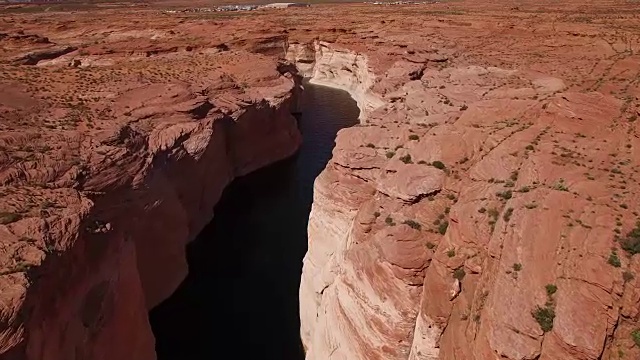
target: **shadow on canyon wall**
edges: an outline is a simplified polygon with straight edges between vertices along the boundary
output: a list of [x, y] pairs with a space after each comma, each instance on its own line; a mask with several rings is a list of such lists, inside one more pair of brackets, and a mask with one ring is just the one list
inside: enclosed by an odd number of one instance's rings
[[303, 257], [307, 248], [307, 224], [313, 196], [313, 181], [330, 159], [336, 134], [342, 128], [357, 124], [359, 112], [355, 102], [346, 92], [330, 88], [306, 84], [299, 124], [304, 140], [299, 152], [293, 157], [235, 180], [225, 191], [215, 210], [215, 217], [188, 248], [189, 276], [172, 296], [150, 312], [150, 320], [156, 339], [156, 349], [159, 360], [240, 359], [266, 359], [283, 360], [304, 359], [304, 354], [299, 336], [298, 293]]

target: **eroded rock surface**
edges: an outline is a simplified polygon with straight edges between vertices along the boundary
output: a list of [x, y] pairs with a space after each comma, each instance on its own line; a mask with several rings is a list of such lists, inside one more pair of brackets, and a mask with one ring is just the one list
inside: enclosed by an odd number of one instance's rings
[[[634, 173], [638, 171], [636, 124], [640, 91], [638, 84], [640, 38], [636, 32], [632, 44], [606, 55], [589, 51], [603, 39], [615, 49], [620, 40], [603, 25], [576, 25], [566, 21], [552, 29], [533, 21], [541, 18], [516, 10], [509, 15], [519, 19], [497, 24], [505, 33], [487, 30], [500, 12], [466, 15], [462, 5], [460, 14], [443, 18], [417, 15], [397, 21], [383, 30], [373, 27], [360, 43], [348, 35], [340, 35], [328, 44], [321, 42], [293, 47], [289, 57], [322, 83], [350, 90], [363, 112], [362, 125], [340, 131], [331, 162], [316, 182], [314, 202], [309, 225], [309, 242], [300, 289], [302, 336], [308, 359], [633, 359], [640, 356], [637, 337], [639, 303], [633, 303], [634, 315], [625, 314], [629, 297], [637, 293], [635, 250], [629, 248], [638, 217], [635, 196], [638, 186]], [[571, 51], [560, 45], [532, 60], [545, 44], [564, 44], [576, 40]], [[609, 23], [594, 10], [587, 16]], [[516, 30], [523, 23], [536, 34]], [[511, 48], [508, 56], [499, 48], [508, 42]], [[629, 74], [624, 80], [612, 74], [622, 71]], [[421, 35], [410, 30], [420, 27]]]
[[[226, 185], [234, 178], [294, 154], [301, 141], [294, 116], [301, 78], [290, 64], [240, 48], [223, 50], [216, 48], [220, 39], [201, 40], [200, 49], [179, 50], [171, 45], [199, 32], [176, 34], [161, 44], [153, 36], [171, 36], [169, 29], [146, 32], [142, 29], [159, 16], [155, 10], [143, 24], [103, 32], [106, 25], [94, 24], [99, 13], [79, 17], [80, 24], [59, 28], [71, 14], [62, 14], [50, 27], [40, 24], [41, 16], [26, 17], [23, 33], [46, 34], [47, 42], [17, 34], [3, 38], [3, 58], [14, 59], [0, 66], [1, 77], [0, 191], [0, 357], [4, 359], [154, 359], [154, 340], [147, 320], [147, 310], [168, 297], [186, 275], [185, 244], [196, 236], [213, 215], [213, 208]], [[135, 51], [144, 51], [153, 55], [138, 56]], [[85, 32], [81, 40], [77, 33], [81, 28]], [[246, 38], [251, 44], [263, 40]]]
[[159, 8], [109, 9], [49, 15], [36, 12], [8, 14], [0, 25], [0, 112], [0, 177], [2, 196], [0, 206], [0, 353], [6, 359], [153, 359], [153, 342], [145, 311], [169, 295], [185, 274], [184, 246], [212, 216], [211, 211], [225, 185], [234, 177], [291, 154], [301, 141], [289, 113], [295, 106], [296, 78], [292, 63], [311, 81], [348, 90], [361, 108], [361, 125], [339, 132], [332, 160], [317, 179], [300, 291], [302, 336], [308, 359], [541, 359], [640, 359], [640, 267], [638, 237], [638, 138], [640, 49], [636, 9], [631, 2], [489, 4], [484, 2], [386, 6], [364, 4], [250, 12], [237, 16], [195, 13], [162, 13]]

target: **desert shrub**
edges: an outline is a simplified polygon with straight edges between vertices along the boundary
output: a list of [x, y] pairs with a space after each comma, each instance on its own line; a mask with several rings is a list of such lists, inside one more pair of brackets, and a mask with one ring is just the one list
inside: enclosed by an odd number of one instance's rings
[[408, 136], [409, 140], [419, 140], [419, 136], [415, 134], [412, 134]]
[[395, 226], [395, 222], [394, 222], [392, 217], [388, 216], [385, 219], [385, 223], [390, 226]]
[[399, 158], [402, 162], [406, 164], [413, 163], [410, 153]]
[[506, 222], [510, 221], [510, 219], [513, 213], [514, 209], [512, 208], [507, 208], [504, 214], [503, 213], [503, 218]]
[[508, 191], [498, 192], [496, 194], [497, 196], [505, 200], [508, 200], [512, 198], [512, 194], [513, 195], [511, 190], [506, 190]]
[[419, 230], [421, 229], [421, 224], [413, 220], [408, 219], [410, 220], [405, 220], [403, 223], [414, 229]]
[[453, 278], [458, 279], [456, 280], [462, 281], [466, 274], [465, 270], [461, 267], [456, 269], [455, 269], [453, 273]]
[[553, 327], [553, 323], [555, 316], [555, 312], [552, 306], [547, 305], [544, 307], [537, 306], [535, 310], [531, 314], [538, 323], [543, 331], [543, 332], [547, 332], [551, 331]]
[[635, 329], [635, 330], [631, 332], [631, 336], [636, 346], [640, 347], [640, 329]]
[[545, 288], [547, 295], [547, 296], [551, 296], [556, 293], [557, 289], [557, 286], [554, 284], [547, 284], [545, 287]]
[[617, 251], [612, 251], [609, 257], [607, 263], [617, 268], [620, 267], [621, 267], [621, 262], [616, 252]]
[[20, 214], [7, 212], [0, 212], [0, 224], [4, 225], [12, 223], [17, 221], [21, 219], [22, 217]]
[[446, 167], [444, 163], [440, 161], [433, 161], [431, 165], [441, 170], [445, 169]]
[[441, 222], [438, 227], [438, 232], [443, 235], [445, 234], [448, 228], [448, 222], [446, 221], [442, 222]]
[[630, 255], [634, 255], [640, 253], [640, 223], [637, 223], [635, 228], [630, 231], [625, 238], [621, 241], [621, 245], [623, 249], [629, 253]]

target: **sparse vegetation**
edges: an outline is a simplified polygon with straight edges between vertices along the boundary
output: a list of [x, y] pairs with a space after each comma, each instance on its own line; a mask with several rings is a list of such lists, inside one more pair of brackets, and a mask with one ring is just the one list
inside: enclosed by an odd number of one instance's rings
[[371, 148], [375, 148], [376, 146], [372, 143], [368, 143], [366, 146], [366, 147]]
[[449, 225], [447, 221], [443, 221], [445, 222], [441, 222], [438, 227], [438, 232], [443, 235], [445, 234], [448, 228], [448, 224]]
[[409, 140], [419, 140], [419, 136], [415, 134], [412, 134], [408, 136]]
[[403, 163], [408, 164], [413, 163], [412, 159], [410, 154], [407, 154], [399, 158]]
[[552, 189], [560, 191], [569, 191], [568, 187], [561, 182], [558, 182], [552, 186]]
[[19, 213], [4, 212], [0, 212], [0, 223], [1, 225], [5, 225], [18, 221], [22, 218], [22, 215], [18, 214]]
[[395, 156], [395, 152], [393, 151], [387, 151], [385, 155], [388, 159], [390, 159], [394, 157]]
[[544, 306], [537, 306], [531, 313], [535, 320], [537, 321], [543, 332], [548, 332], [552, 330], [555, 316], [555, 302], [553, 296], [557, 291], [557, 286], [553, 284], [547, 284], [545, 288], [547, 296], [547, 300]]
[[631, 255], [634, 255], [640, 253], [640, 222], [637, 222], [635, 228], [630, 231], [627, 235], [626, 238], [621, 241], [621, 247]]
[[497, 192], [496, 195], [500, 198], [507, 200], [511, 199], [513, 194], [511, 190], [505, 190], [507, 191]]
[[623, 280], [625, 283], [630, 281], [634, 279], [634, 274], [629, 271], [624, 271], [622, 275], [623, 276]]
[[557, 292], [557, 286], [554, 284], [547, 284], [545, 287], [546, 292], [548, 297], [552, 296], [553, 295]]
[[375, 213], [373, 214], [375, 218], [378, 218], [381, 214], [380, 212], [376, 211], [377, 212], [373, 212]]
[[455, 269], [453, 273], [453, 278], [456, 279], [460, 281], [464, 278], [466, 274], [465, 270], [461, 267], [456, 269]]
[[543, 332], [547, 332], [551, 331], [553, 327], [553, 323], [555, 316], [555, 312], [552, 306], [549, 306], [548, 304], [543, 307], [537, 305], [536, 309], [531, 314], [538, 323], [543, 331]]
[[447, 251], [446, 255], [451, 258], [452, 256], [453, 258], [456, 254], [455, 249], [451, 249]]
[[409, 219], [403, 222], [403, 224], [407, 225], [412, 228], [417, 230], [421, 230], [421, 224], [413, 220]]
[[441, 170], [444, 170], [446, 167], [444, 163], [440, 161], [435, 161], [431, 163], [432, 166], [437, 168]]
[[503, 220], [504, 218], [505, 222], [509, 222], [514, 210], [513, 208], [507, 208], [503, 215]]
[[615, 250], [611, 250], [613, 251], [611, 252], [607, 262], [611, 265], [617, 268], [621, 267], [621, 262]]
[[640, 347], [640, 329], [636, 329], [632, 331], [631, 334], [632, 339], [637, 347]]
[[426, 246], [428, 249], [432, 249], [435, 248], [436, 245], [435, 244], [431, 242], [427, 242], [426, 245]]
[[520, 263], [515, 263], [512, 265], [513, 271], [517, 272], [522, 270], [522, 264]]

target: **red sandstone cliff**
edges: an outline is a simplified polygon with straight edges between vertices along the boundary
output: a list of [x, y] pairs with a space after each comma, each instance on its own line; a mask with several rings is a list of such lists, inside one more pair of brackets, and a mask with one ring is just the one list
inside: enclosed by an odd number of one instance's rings
[[[213, 216], [213, 208], [226, 185], [234, 178], [294, 154], [301, 140], [292, 111], [296, 110], [301, 81], [294, 68], [272, 58], [241, 50], [221, 50], [215, 47], [197, 51], [174, 51], [169, 58], [131, 58], [119, 44], [111, 44], [111, 52], [91, 56], [104, 64], [69, 66], [59, 61], [35, 69], [22, 65], [2, 68], [13, 80], [3, 81], [0, 102], [3, 112], [0, 140], [0, 355], [2, 359], [66, 360], [71, 359], [155, 359], [154, 341], [147, 318], [148, 310], [169, 296], [186, 275], [185, 246]], [[48, 96], [52, 88], [58, 91], [66, 86], [78, 90], [58, 98]], [[27, 77], [34, 77], [48, 84], [41, 89]], [[8, 42], [22, 41], [21, 34], [12, 34]], [[57, 75], [51, 83], [50, 71]], [[21, 50], [30, 45], [19, 44]]]
[[0, 112], [0, 197], [0, 353], [3, 359], [150, 359], [155, 356], [145, 311], [169, 294], [185, 274], [183, 248], [207, 220], [224, 185], [237, 175], [292, 153], [300, 140], [288, 111], [294, 83], [275, 59], [287, 55], [312, 81], [349, 90], [362, 109], [361, 125], [340, 132], [332, 161], [317, 180], [300, 292], [302, 335], [309, 359], [606, 359], [640, 358], [639, 277], [635, 227], [638, 215], [638, 122], [640, 99], [637, 16], [634, 6], [623, 2], [536, 3], [523, 1], [509, 5], [482, 2], [401, 6], [331, 6], [226, 16], [194, 13], [171, 15], [154, 10], [126, 9], [47, 14], [9, 14], [0, 21]]
[[[340, 131], [330, 164], [317, 179], [309, 227], [309, 243], [300, 288], [302, 337], [309, 359], [639, 359], [639, 329], [640, 262], [635, 255], [638, 235], [635, 173], [640, 165], [635, 122], [639, 90], [625, 102], [610, 94], [567, 82], [559, 77], [524, 67], [496, 67], [458, 56], [465, 51], [457, 46], [432, 47], [428, 52], [411, 41], [404, 55], [389, 56], [394, 50], [384, 45], [365, 49], [347, 41], [292, 44], [289, 58], [316, 82], [349, 90], [363, 111], [361, 125]], [[640, 69], [640, 59], [636, 55], [628, 66]], [[551, 55], [566, 60], [570, 55], [563, 53]], [[563, 35], [544, 34], [552, 39]]]

